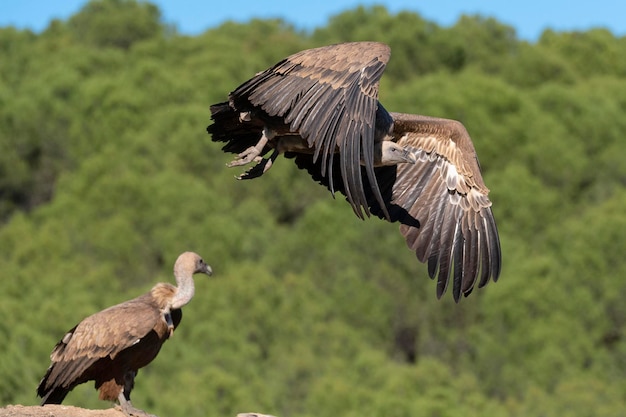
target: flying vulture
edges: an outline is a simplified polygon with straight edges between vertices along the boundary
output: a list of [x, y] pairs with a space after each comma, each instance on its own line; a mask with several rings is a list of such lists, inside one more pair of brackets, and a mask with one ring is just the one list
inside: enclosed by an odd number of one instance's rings
[[134, 408], [130, 400], [130, 395], [138, 369], [147, 365], [156, 357], [163, 343], [172, 335], [182, 318], [182, 307], [190, 301], [194, 294], [193, 274], [198, 273], [212, 274], [212, 270], [198, 254], [191, 252], [185, 252], [179, 256], [174, 266], [174, 270], [177, 286], [166, 283], [158, 283], [147, 293], [136, 298], [103, 310], [84, 319], [66, 334], [53, 350], [50, 356], [52, 362], [37, 389], [37, 394], [42, 398], [41, 405], [50, 404], [61, 404], [67, 394], [78, 385], [94, 379], [101, 400], [119, 401], [122, 410], [127, 416], [147, 415], [144, 411]]
[[390, 57], [390, 48], [385, 44], [374, 42], [353, 42], [333, 45], [301, 51], [286, 58], [242, 84], [230, 93], [228, 101], [210, 106], [212, 123], [207, 129], [213, 141], [224, 142], [223, 150], [237, 155], [227, 166], [241, 166], [253, 162], [257, 163], [238, 178], [247, 179], [258, 177], [267, 171], [281, 153], [294, 160], [299, 168], [307, 170], [313, 179], [328, 187], [333, 194], [338, 191], [344, 194], [358, 217], [363, 218], [371, 213], [390, 222], [398, 222], [409, 247], [421, 262], [427, 262], [430, 278], [437, 276], [437, 298], [442, 297], [451, 281], [454, 299], [458, 302], [460, 294], [469, 295], [476, 282], [482, 288], [490, 279], [497, 280], [501, 269], [501, 253], [498, 232], [474, 147], [465, 127], [458, 121], [419, 115], [388, 112], [377, 99], [380, 78]]

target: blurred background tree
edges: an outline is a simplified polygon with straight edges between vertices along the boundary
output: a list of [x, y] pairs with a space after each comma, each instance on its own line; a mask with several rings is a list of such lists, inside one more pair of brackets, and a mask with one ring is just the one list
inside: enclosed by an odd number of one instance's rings
[[[332, 17], [327, 25], [305, 34], [282, 20], [255, 20], [245, 23], [225, 23], [195, 37], [182, 36], [163, 23], [157, 6], [129, 0], [93, 0], [67, 21], [54, 20], [42, 34], [0, 27], [0, 316], [0, 402], [36, 404], [35, 388], [49, 363], [48, 354], [64, 332], [90, 313], [145, 292], [157, 281], [170, 281], [173, 261], [181, 251], [196, 250], [214, 267], [215, 279], [197, 281], [197, 296], [186, 309], [182, 325], [154, 363], [140, 373], [134, 395], [136, 404], [158, 415], [223, 416], [251, 410], [282, 416], [437, 416], [622, 415], [626, 405], [626, 312], [620, 297], [626, 289], [626, 166], [623, 161], [626, 126], [626, 41], [598, 28], [585, 32], [545, 32], [535, 44], [519, 40], [511, 27], [479, 16], [463, 16], [454, 26], [443, 28], [413, 12], [390, 13], [383, 7], [357, 7]], [[389, 110], [461, 119], [472, 135], [491, 194], [502, 238], [504, 269], [500, 282], [477, 291], [457, 305], [448, 297], [436, 301], [434, 286], [393, 225], [377, 220], [358, 221], [340, 195], [335, 200], [290, 161], [279, 161], [264, 178], [239, 183], [224, 165], [229, 159], [204, 131], [210, 120], [209, 105], [224, 100], [237, 85], [292, 52], [329, 43], [368, 39], [390, 43], [393, 55], [381, 84], [381, 100]], [[106, 409], [88, 383], [69, 394], [67, 404]]]

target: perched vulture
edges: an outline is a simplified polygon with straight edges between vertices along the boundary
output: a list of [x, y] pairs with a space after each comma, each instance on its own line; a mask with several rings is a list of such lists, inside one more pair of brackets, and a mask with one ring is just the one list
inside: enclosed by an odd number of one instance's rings
[[78, 385], [94, 379], [101, 400], [119, 401], [122, 411], [128, 416], [147, 415], [144, 411], [134, 408], [130, 401], [130, 395], [138, 369], [147, 365], [156, 357], [163, 343], [172, 335], [182, 318], [182, 307], [190, 301], [194, 294], [193, 274], [198, 273], [212, 274], [212, 270], [198, 254], [191, 252], [185, 252], [179, 256], [174, 266], [174, 273], [178, 287], [165, 283], [158, 283], [147, 293], [136, 298], [103, 310], [84, 319], [66, 334], [53, 350], [50, 356], [52, 362], [37, 389], [37, 394], [42, 398], [41, 405], [50, 404], [60, 404], [68, 393]]
[[390, 48], [385, 44], [374, 42], [355, 42], [328, 46], [302, 51], [286, 58], [247, 81], [230, 93], [228, 101], [210, 106], [212, 123], [207, 129], [213, 141], [226, 142], [222, 149], [238, 155], [228, 166], [240, 166], [253, 162], [257, 164], [238, 178], [245, 179], [258, 177], [268, 170], [281, 152], [333, 192], [338, 191], [344, 194], [359, 218], [373, 214], [392, 222], [398, 222], [409, 247], [421, 262], [427, 262], [429, 275], [437, 278], [437, 297], [444, 295], [452, 276], [452, 294], [457, 302], [461, 294], [469, 295], [476, 282], [482, 288], [490, 279], [497, 280], [501, 269], [501, 253], [497, 229], [473, 144], [464, 126], [458, 121], [417, 115], [387, 112], [377, 99], [380, 78], [390, 57]]

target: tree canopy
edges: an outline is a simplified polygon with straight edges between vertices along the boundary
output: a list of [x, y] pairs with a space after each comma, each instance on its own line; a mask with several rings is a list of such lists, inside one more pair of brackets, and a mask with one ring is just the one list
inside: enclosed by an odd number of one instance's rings
[[[302, 32], [283, 20], [253, 20], [246, 23], [227, 22], [198, 36], [183, 36], [163, 22], [157, 6], [132, 0], [93, 0], [67, 21], [54, 20], [43, 33], [0, 27], [0, 311], [0, 402], [36, 405], [35, 387], [49, 364], [49, 353], [63, 334], [85, 316], [148, 290], [156, 281], [173, 281], [171, 270], [178, 253], [195, 250], [213, 267], [215, 280], [197, 279], [195, 299], [185, 308], [182, 324], [151, 365], [140, 372], [133, 395], [134, 403], [158, 415], [223, 416], [251, 410], [280, 416], [325, 417], [368, 415], [401, 416], [619, 416], [626, 407], [626, 308], [620, 297], [626, 290], [626, 165], [623, 161], [626, 127], [626, 40], [600, 28], [578, 33], [546, 30], [535, 44], [518, 39], [514, 29], [491, 18], [464, 16], [451, 27], [442, 27], [413, 12], [392, 13], [381, 6], [348, 9], [312, 32]], [[394, 225], [376, 219], [358, 220], [340, 195], [335, 200], [290, 161], [279, 159], [269, 173], [253, 181], [236, 181], [225, 163], [231, 159], [206, 134], [211, 104], [221, 101], [242, 82], [287, 55], [306, 48], [354, 40], [376, 40], [390, 44], [393, 55], [382, 81], [380, 99], [388, 110], [458, 119], [467, 126], [477, 150], [502, 238], [503, 272], [500, 279], [455, 305], [450, 296], [438, 301], [425, 265], [419, 264]], [[84, 384], [68, 395], [67, 404], [99, 409], [111, 406], [98, 400], [92, 384]]]

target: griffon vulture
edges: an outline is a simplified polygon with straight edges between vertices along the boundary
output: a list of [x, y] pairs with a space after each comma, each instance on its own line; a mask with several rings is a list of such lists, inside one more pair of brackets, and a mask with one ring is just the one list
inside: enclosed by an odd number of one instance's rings
[[182, 307], [190, 301], [194, 294], [193, 274], [198, 273], [212, 274], [212, 270], [198, 254], [191, 252], [185, 252], [179, 256], [174, 266], [174, 270], [177, 286], [166, 283], [158, 283], [147, 293], [136, 298], [103, 310], [84, 319], [64, 336], [51, 353], [51, 364], [37, 389], [37, 394], [42, 398], [41, 405], [50, 404], [61, 404], [67, 394], [78, 385], [94, 379], [101, 400], [119, 401], [122, 411], [128, 416], [147, 415], [144, 411], [134, 408], [130, 401], [130, 395], [138, 369], [147, 365], [156, 357], [163, 343], [172, 335], [182, 318]]
[[488, 195], [489, 191], [483, 182], [474, 146], [464, 126], [458, 121], [418, 115], [387, 112], [377, 99], [380, 78], [390, 57], [390, 48], [385, 44], [374, 42], [355, 42], [328, 46], [302, 51], [286, 58], [242, 84], [230, 93], [228, 101], [210, 106], [212, 123], [207, 129], [213, 141], [226, 142], [222, 150], [237, 154], [228, 167], [257, 163], [239, 179], [255, 178], [267, 171], [281, 153], [294, 159], [298, 167], [307, 170], [313, 179], [328, 187], [333, 194], [338, 191], [344, 194], [358, 217], [373, 214], [392, 222], [398, 222], [409, 247], [421, 262], [427, 262], [430, 278], [437, 276], [437, 297], [444, 295], [452, 275], [452, 290], [455, 301], [471, 292], [476, 282], [482, 288], [490, 279], [497, 280], [501, 269], [501, 254], [498, 234]]

